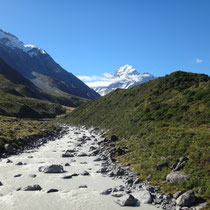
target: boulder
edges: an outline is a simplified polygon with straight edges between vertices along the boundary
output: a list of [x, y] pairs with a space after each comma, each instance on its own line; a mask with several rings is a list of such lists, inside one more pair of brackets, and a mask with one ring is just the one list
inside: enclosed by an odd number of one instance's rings
[[62, 165], [52, 165], [48, 166], [45, 166], [39, 167], [39, 171], [45, 173], [64, 173], [64, 170]]
[[166, 180], [166, 181], [170, 182], [174, 184], [179, 184], [181, 182], [186, 181], [188, 180], [188, 176], [184, 174], [186, 173], [179, 171], [174, 171], [167, 175]]
[[165, 167], [168, 167], [168, 163], [166, 162], [158, 164], [157, 164], [155, 168], [155, 169], [160, 171], [161, 170]]
[[119, 138], [115, 135], [112, 135], [110, 140], [113, 142], [116, 142], [118, 139]]
[[2, 182], [0, 180], [0, 186], [3, 186]]
[[116, 203], [120, 205], [121, 206], [135, 206], [137, 205], [137, 201], [138, 201], [134, 196], [130, 194], [127, 194], [123, 196], [116, 200]]
[[177, 199], [180, 195], [184, 193], [183, 191], [177, 191], [174, 195], [173, 193], [173, 198]]
[[146, 191], [139, 191], [137, 192], [136, 192], [133, 194], [135, 197], [137, 199], [141, 202], [145, 204], [149, 204], [152, 203], [153, 200], [151, 195], [150, 192]]
[[70, 164], [68, 163], [66, 163], [65, 166], [70, 166]]
[[176, 203], [178, 206], [185, 207], [189, 207], [193, 205], [195, 201], [196, 197], [194, 191], [192, 190], [190, 190], [186, 192], [181, 195], [176, 199]]
[[21, 190], [26, 191], [39, 191], [43, 189], [39, 186], [41, 185], [30, 185], [25, 187]]

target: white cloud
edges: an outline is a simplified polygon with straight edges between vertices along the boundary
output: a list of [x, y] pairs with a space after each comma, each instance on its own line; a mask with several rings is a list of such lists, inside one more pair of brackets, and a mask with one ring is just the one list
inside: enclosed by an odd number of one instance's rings
[[114, 75], [107, 73], [102, 74], [107, 78], [112, 78], [113, 76]]
[[[97, 75], [89, 76], [77, 76], [79, 79], [86, 83], [86, 85], [87, 85], [92, 88], [99, 87], [106, 87], [110, 85], [110, 84], [114, 84], [120, 82], [124, 83], [127, 82], [134, 81], [132, 82], [137, 82], [143, 80], [142, 75], [128, 75], [119, 77], [115, 77], [111, 74], [107, 73], [104, 73], [103, 76], [95, 76]], [[145, 76], [150, 76], [149, 74], [147, 75], [145, 73]]]
[[102, 78], [103, 77], [92, 75], [94, 76], [77, 76], [80, 80], [85, 81], [92, 81], [101, 80]]
[[195, 59], [195, 62], [198, 63], [202, 63], [204, 61], [201, 59]]
[[95, 81], [93, 82], [87, 82], [86, 85], [92, 88], [99, 87], [99, 86], [102, 87], [106, 87], [110, 85], [112, 83], [109, 81]]

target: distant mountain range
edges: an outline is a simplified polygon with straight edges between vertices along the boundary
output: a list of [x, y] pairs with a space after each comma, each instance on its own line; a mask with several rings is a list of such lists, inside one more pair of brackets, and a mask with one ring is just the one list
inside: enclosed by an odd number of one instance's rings
[[100, 95], [86, 85], [80, 80], [72, 74], [63, 69], [60, 65], [56, 63], [50, 55], [44, 50], [33, 45], [26, 45], [22, 42], [15, 36], [0, 29], [0, 57], [12, 68], [17, 71], [27, 79], [31, 81], [35, 86], [44, 91], [47, 91], [54, 94], [68, 94], [80, 97], [91, 100], [96, 98], [100, 96]]
[[103, 86], [94, 86], [94, 82], [91, 86], [93, 89], [101, 95], [103, 96], [109, 93], [118, 88], [127, 89], [142, 83], [152, 80], [156, 78], [155, 76], [149, 73], [145, 73], [141, 74], [134, 69], [131, 65], [125, 65], [117, 70], [115, 73], [108, 78], [107, 77], [106, 81]]

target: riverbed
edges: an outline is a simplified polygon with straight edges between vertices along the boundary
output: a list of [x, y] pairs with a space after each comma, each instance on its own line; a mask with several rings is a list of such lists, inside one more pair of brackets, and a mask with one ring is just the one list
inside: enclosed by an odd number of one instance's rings
[[[139, 203], [139, 205], [134, 207], [122, 207], [115, 202], [117, 198], [110, 195], [103, 195], [100, 193], [109, 188], [117, 187], [124, 184], [121, 179], [114, 179], [104, 176], [100, 173], [97, 173], [101, 166], [101, 161], [94, 161], [97, 157], [88, 155], [91, 146], [97, 146], [97, 143], [102, 140], [102, 136], [98, 133], [86, 128], [69, 127], [67, 133], [62, 138], [51, 141], [44, 145], [36, 149], [26, 151], [21, 154], [12, 156], [7, 159], [1, 159], [0, 166], [0, 180], [3, 184], [0, 188], [0, 209], [5, 210], [101, 210], [135, 209], [148, 210], [158, 209], [155, 206], [147, 204]], [[47, 166], [53, 164], [57, 164], [62, 165], [65, 171], [64, 173], [43, 173], [38, 170], [40, 166]], [[83, 152], [88, 156], [79, 157], [75, 155], [74, 157], [62, 157], [66, 150], [71, 150], [69, 149], [76, 150], [77, 155]], [[20, 190], [29, 185], [34, 185], [37, 184], [41, 186], [42, 190], [38, 191], [26, 191]], [[64, 176], [75, 174], [75, 173], [79, 175], [68, 179], [63, 179]], [[85, 136], [88, 140], [84, 144], [80, 144], [81, 139]], [[86, 171], [90, 174], [86, 176], [80, 174], [84, 171]], [[51, 189], [59, 190], [57, 192], [47, 193]], [[23, 164], [16, 165], [19, 161]]]

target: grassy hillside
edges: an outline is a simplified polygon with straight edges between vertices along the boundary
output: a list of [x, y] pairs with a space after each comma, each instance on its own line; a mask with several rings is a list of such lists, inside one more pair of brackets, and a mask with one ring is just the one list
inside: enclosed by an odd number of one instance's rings
[[[150, 174], [152, 183], [159, 185], [164, 192], [174, 192], [178, 190], [194, 189], [200, 196], [210, 198], [210, 152], [210, 81], [209, 76], [202, 74], [196, 74], [179, 71], [166, 76], [140, 85], [127, 90], [123, 90], [119, 89], [105, 96], [83, 105], [76, 109], [64, 118], [63, 122], [86, 125], [109, 129], [109, 135], [115, 134], [120, 138], [116, 146], [125, 146], [129, 148], [130, 152], [124, 155], [116, 157], [124, 164], [130, 164], [133, 169], [141, 174], [143, 180]], [[179, 158], [184, 156], [189, 158], [189, 159], [183, 170], [189, 177], [189, 181], [178, 185], [169, 184], [164, 182], [167, 174], [171, 172], [171, 167]], [[157, 170], [156, 165], [167, 162], [169, 167], [165, 167], [161, 170]]]

